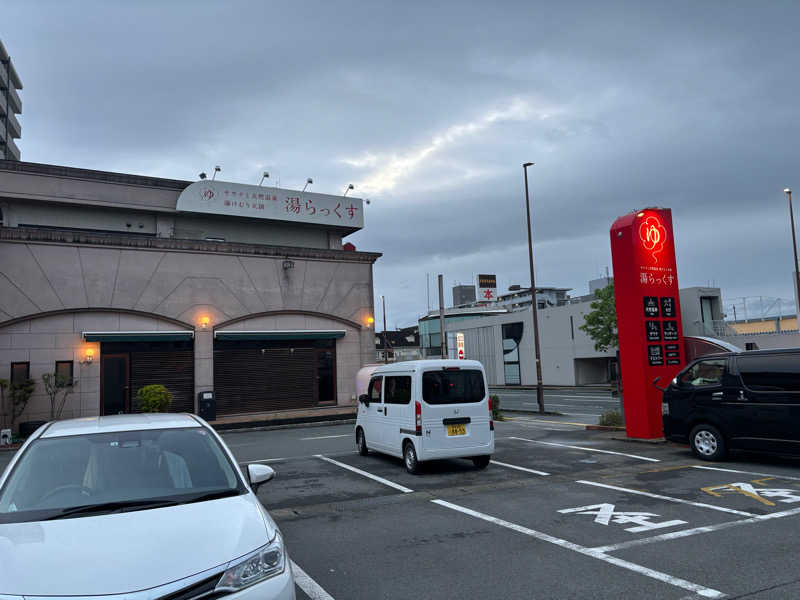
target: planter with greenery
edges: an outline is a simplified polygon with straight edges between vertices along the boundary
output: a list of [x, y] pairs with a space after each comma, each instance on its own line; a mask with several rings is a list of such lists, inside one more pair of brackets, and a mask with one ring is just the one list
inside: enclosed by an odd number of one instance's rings
[[137, 393], [137, 399], [140, 411], [146, 413], [168, 412], [172, 400], [172, 396], [165, 386], [158, 384], [154, 384], [140, 388]]
[[500, 400], [499, 396], [495, 395], [490, 395], [490, 398], [492, 410], [492, 419], [495, 421], [505, 421], [504, 417], [500, 409]]
[[7, 424], [8, 410], [6, 406], [6, 391], [8, 387], [9, 383], [7, 379], [0, 379], [0, 429], [4, 429], [7, 428]]
[[10, 427], [13, 431], [15, 423], [27, 406], [36, 386], [35, 380], [28, 380], [23, 382], [13, 383], [8, 386], [8, 392], [10, 407]]

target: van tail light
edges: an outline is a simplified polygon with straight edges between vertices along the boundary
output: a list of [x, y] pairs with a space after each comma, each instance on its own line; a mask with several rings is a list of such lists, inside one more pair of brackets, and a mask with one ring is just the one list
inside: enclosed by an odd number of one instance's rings
[[415, 404], [415, 415], [416, 435], [421, 436], [422, 434], [421, 406], [420, 402], [416, 401]]
[[489, 396], [488, 401], [488, 405], [490, 417], [490, 431], [494, 431], [494, 426], [492, 408], [492, 403], [491, 396]]

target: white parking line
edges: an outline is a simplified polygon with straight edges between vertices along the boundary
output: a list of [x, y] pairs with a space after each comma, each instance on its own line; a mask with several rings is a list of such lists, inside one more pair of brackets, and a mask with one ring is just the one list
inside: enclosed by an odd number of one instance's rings
[[755, 475], [763, 477], [769, 477], [780, 478], [790, 480], [800, 481], [800, 477], [796, 477], [784, 475], [772, 474], [739, 470], [721, 468], [715, 467], [696, 465], [692, 465], [692, 467], [698, 469], [709, 470], [733, 473], [742, 474]]
[[339, 438], [352, 437], [351, 434], [344, 434], [340, 435], [332, 435], [312, 437], [298, 438], [301, 440], [299, 441], [313, 440], [328, 439]]
[[294, 561], [290, 561], [295, 580], [295, 582], [307, 596], [313, 600], [334, 600], [332, 596], [329, 594], [300, 567]]
[[508, 468], [522, 471], [543, 476], [547, 476], [551, 474], [546, 472], [545, 472], [505, 463], [493, 460], [489, 463]]
[[412, 493], [414, 490], [362, 470], [329, 458], [323, 455], [315, 455], [315, 457], [353, 472], [376, 481], [405, 493]]
[[790, 510], [762, 515], [758, 515], [750, 518], [716, 524], [712, 525], [677, 531], [645, 538], [641, 538], [615, 544], [593, 548], [591, 549], [596, 551], [606, 553], [638, 546], [692, 536], [704, 533], [708, 533], [742, 525], [750, 524], [785, 517], [800, 515], [800, 508], [796, 508]]
[[565, 444], [550, 442], [510, 436], [508, 439], [512, 439], [534, 443], [567, 448], [599, 453], [618, 455], [651, 462], [660, 462], [660, 460], [658, 459], [608, 450], [576, 446]]
[[607, 555], [602, 552], [513, 523], [451, 503], [439, 499], [431, 501], [438, 505], [518, 532], [532, 537], [536, 539], [556, 545], [602, 561], [695, 593], [705, 598], [721, 598], [725, 596], [722, 592], [696, 584], [631, 562]]
[[738, 515], [748, 517], [755, 517], [755, 514], [719, 506], [692, 501], [679, 498], [671, 497], [633, 489], [625, 488], [607, 484], [583, 480], [576, 481], [576, 483], [609, 489], [622, 492], [644, 496], [652, 498], [671, 502], [691, 505], [696, 507], [709, 509]]
[[238, 463], [241, 464], [256, 464], [270, 462], [277, 462], [287, 460], [287, 458], [272, 458], [268, 459], [265, 459], [249, 461]]

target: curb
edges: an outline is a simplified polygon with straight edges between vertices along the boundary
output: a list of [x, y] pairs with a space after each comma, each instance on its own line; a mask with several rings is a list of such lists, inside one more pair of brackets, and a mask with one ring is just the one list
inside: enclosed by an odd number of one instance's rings
[[624, 427], [618, 426], [590, 425], [586, 425], [586, 430], [610, 431], [624, 431], [625, 429]]
[[636, 443], [655, 445], [656, 444], [667, 444], [667, 439], [663, 438], [648, 439], [623, 437], [612, 436], [611, 439], [617, 441], [622, 441]]
[[502, 408], [501, 404], [500, 411], [505, 414], [508, 413], [512, 415], [527, 415], [531, 414], [543, 416], [566, 416], [562, 413], [550, 411], [546, 411], [543, 413], [538, 412], [538, 410], [529, 411], [525, 411], [516, 409], [508, 409]]
[[253, 431], [277, 429], [283, 429], [304, 426], [323, 426], [328, 425], [351, 424], [355, 423], [356, 413], [349, 413], [340, 415], [317, 415], [302, 417], [291, 417], [279, 419], [252, 421], [237, 423], [212, 424], [211, 426], [215, 431], [229, 433], [239, 431]]

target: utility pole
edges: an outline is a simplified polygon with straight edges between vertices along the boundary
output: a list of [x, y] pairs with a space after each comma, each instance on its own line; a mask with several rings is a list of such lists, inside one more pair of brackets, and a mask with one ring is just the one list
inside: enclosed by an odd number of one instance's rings
[[438, 278], [439, 304], [440, 324], [441, 359], [447, 358], [447, 349], [445, 327], [444, 301], [443, 282], [443, 275], [439, 273]]
[[543, 390], [542, 374], [538, 322], [538, 310], [536, 294], [533, 253], [532, 236], [531, 217], [527, 168], [535, 164], [530, 162], [523, 164], [525, 187], [526, 204], [528, 235], [529, 259], [532, 302], [532, 311], [534, 331], [534, 340], [537, 383], [537, 401], [540, 413], [545, 413]]
[[389, 345], [387, 336], [385, 298], [384, 294], [381, 297], [382, 302], [383, 320], [383, 337], [384, 353], [385, 363], [388, 364], [389, 360]]
[[795, 227], [792, 204], [791, 189], [787, 187], [784, 191], [788, 199], [791, 225], [793, 249], [794, 255], [796, 303], [795, 304], [796, 312], [800, 312], [798, 309], [800, 306], [800, 271], [798, 271], [798, 260], [797, 247], [795, 233]]

